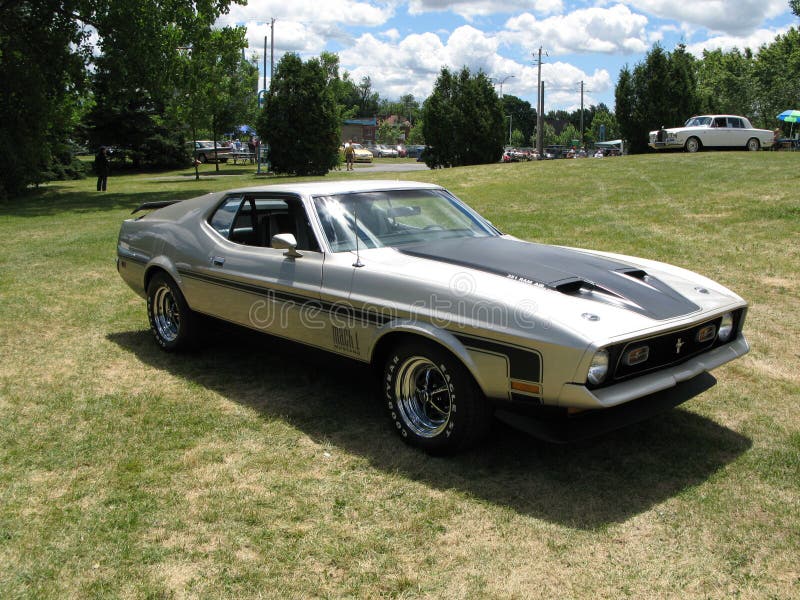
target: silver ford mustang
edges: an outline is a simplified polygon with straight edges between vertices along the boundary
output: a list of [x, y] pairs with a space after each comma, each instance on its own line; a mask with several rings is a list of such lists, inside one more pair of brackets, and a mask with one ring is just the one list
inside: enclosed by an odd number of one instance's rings
[[433, 184], [391, 181], [348, 181], [255, 187], [210, 194], [184, 201], [147, 203], [136, 209], [144, 215], [124, 221], [118, 238], [118, 271], [126, 283], [145, 300], [154, 340], [167, 352], [187, 348], [202, 327], [198, 314], [207, 315], [372, 364], [380, 375], [380, 395], [395, 428], [405, 441], [433, 454], [461, 450], [481, 440], [494, 416], [546, 439], [565, 441], [613, 429], [671, 408], [711, 387], [716, 380], [707, 372], [746, 353], [749, 347], [742, 333], [747, 305], [738, 295], [703, 276], [663, 263], [626, 256], [525, 242], [504, 234], [446, 190]]

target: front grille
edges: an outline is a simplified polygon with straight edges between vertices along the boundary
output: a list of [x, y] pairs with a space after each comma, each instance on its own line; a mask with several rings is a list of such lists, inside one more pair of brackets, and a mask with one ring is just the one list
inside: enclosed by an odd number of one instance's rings
[[[643, 374], [676, 365], [713, 348], [729, 343], [737, 338], [741, 331], [744, 310], [733, 311], [733, 334], [729, 340], [722, 342], [716, 336], [705, 342], [699, 342], [697, 338], [700, 330], [709, 325], [713, 325], [718, 333], [722, 316], [687, 327], [655, 336], [621, 344], [607, 348], [609, 352], [609, 363], [614, 366], [607, 380], [598, 387], [602, 387]], [[649, 357], [641, 363], [632, 365], [625, 364], [624, 359], [628, 352], [646, 345], [649, 349]]]

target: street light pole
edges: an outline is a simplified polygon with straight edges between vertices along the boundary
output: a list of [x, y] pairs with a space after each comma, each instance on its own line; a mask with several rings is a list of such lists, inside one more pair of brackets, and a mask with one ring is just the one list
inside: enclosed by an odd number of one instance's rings
[[512, 129], [512, 115], [505, 115], [507, 116], [505, 117], [509, 119], [509, 139], [508, 143], [509, 147], [511, 145]]
[[502, 100], [503, 96], [503, 85], [508, 79], [516, 77], [513, 75], [508, 75], [499, 82], [500, 90], [500, 97]]

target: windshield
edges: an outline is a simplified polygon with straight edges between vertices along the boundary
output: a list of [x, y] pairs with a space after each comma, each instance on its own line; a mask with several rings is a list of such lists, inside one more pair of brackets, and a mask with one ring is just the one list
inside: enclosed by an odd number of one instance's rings
[[424, 190], [399, 190], [345, 194], [315, 198], [315, 207], [327, 239], [334, 252], [350, 251], [356, 248], [355, 230], [357, 225], [359, 247], [364, 248], [391, 247], [436, 240], [464, 237], [489, 237], [501, 235], [491, 225], [443, 190]]
[[707, 116], [700, 117], [693, 117], [688, 120], [685, 125], [687, 127], [694, 127], [709, 126], [711, 122], [711, 117]]

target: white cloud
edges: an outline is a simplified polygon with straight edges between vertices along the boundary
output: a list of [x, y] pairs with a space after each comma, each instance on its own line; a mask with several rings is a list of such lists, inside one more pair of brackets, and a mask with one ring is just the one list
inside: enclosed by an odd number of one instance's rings
[[642, 12], [665, 19], [673, 19], [687, 24], [733, 35], [746, 35], [752, 33], [766, 20], [788, 12], [788, 0], [710, 0], [681, 2], [673, 0], [613, 0], [629, 5]]
[[702, 57], [703, 50], [708, 50], [710, 51], [720, 49], [724, 51], [728, 51], [734, 48], [742, 50], [749, 48], [755, 52], [757, 52], [761, 45], [773, 42], [777, 36], [786, 33], [790, 27], [786, 27], [778, 29], [760, 29], [747, 36], [740, 37], [723, 35], [715, 36], [703, 41], [694, 43], [687, 45], [687, 51], [698, 57]]
[[[370, 34], [363, 35], [357, 39], [354, 46], [339, 53], [342, 67], [350, 72], [356, 82], [364, 76], [370, 76], [374, 88], [384, 97], [397, 98], [406, 93], [411, 93], [422, 100], [429, 95], [442, 66], [457, 70], [466, 65], [474, 73], [482, 70], [491, 77], [499, 78], [514, 75], [503, 85], [503, 92], [524, 97], [536, 96], [537, 70], [530, 64], [522, 64], [499, 54], [500, 39], [470, 26], [462, 26], [455, 30], [445, 41], [431, 33], [409, 35], [397, 43], [383, 41]], [[614, 87], [607, 70], [599, 69], [589, 74], [568, 63], [558, 62], [543, 64], [543, 78], [546, 83], [547, 106], [570, 106], [580, 104], [579, 83], [582, 79], [592, 92], [585, 97], [586, 104], [597, 103], [592, 94], [603, 94]]]
[[610, 8], [601, 8], [595, 7], [577, 10], [569, 14], [555, 16], [540, 20], [529, 12], [509, 19], [506, 24], [507, 31], [500, 35], [506, 43], [519, 45], [530, 50], [542, 45], [551, 53], [559, 54], [580, 53], [638, 53], [646, 51], [649, 46], [647, 29], [648, 19], [642, 15], [633, 13], [625, 6], [617, 5]]
[[284, 0], [250, 0], [246, 6], [231, 5], [229, 14], [220, 16], [219, 24], [239, 24], [251, 22], [269, 22], [272, 17], [279, 22], [291, 21], [317, 25], [327, 25], [377, 27], [387, 22], [394, 14], [394, 2], [378, 2], [367, 0], [326, 0], [322, 2], [315, 0], [295, 0], [288, 2]]
[[382, 33], [383, 36], [388, 39], [396, 42], [401, 36], [400, 32], [396, 28], [392, 28]]
[[506, 14], [521, 11], [530, 11], [541, 14], [555, 14], [563, 11], [563, 0], [409, 0], [408, 12], [413, 15], [429, 12], [437, 12], [450, 11], [468, 20], [472, 20], [475, 16], [484, 16], [498, 14]]

